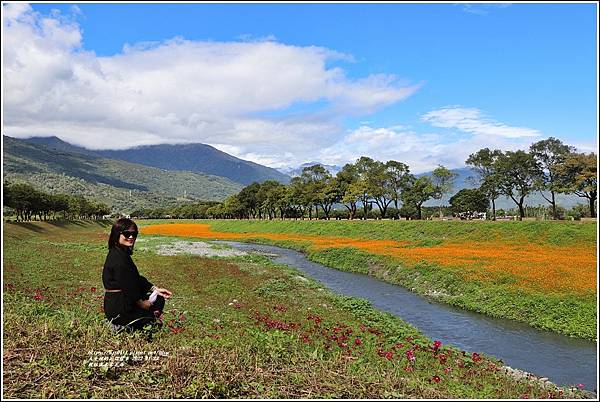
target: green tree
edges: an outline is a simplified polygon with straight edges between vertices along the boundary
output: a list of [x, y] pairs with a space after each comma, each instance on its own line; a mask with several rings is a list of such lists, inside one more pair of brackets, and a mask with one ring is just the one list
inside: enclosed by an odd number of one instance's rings
[[318, 219], [318, 208], [320, 205], [323, 209], [325, 215], [327, 218], [332, 204], [331, 199], [331, 185], [330, 183], [332, 176], [322, 165], [316, 164], [304, 168], [302, 172], [301, 177], [307, 188], [308, 193], [312, 195], [312, 204], [315, 208], [315, 213]]
[[586, 154], [584, 153], [572, 153], [566, 157], [564, 161], [555, 167], [555, 171], [560, 178], [557, 184], [557, 191], [564, 193], [572, 193], [580, 197], [588, 199], [589, 210], [592, 217], [596, 217], [596, 212], [595, 205], [597, 198], [597, 158], [595, 153]]
[[[537, 188], [544, 199], [549, 202], [552, 208], [552, 213], [553, 219], [558, 219], [556, 204], [555, 193], [558, 192], [560, 179], [557, 175], [556, 167], [564, 162], [570, 153], [574, 152], [574, 148], [564, 144], [559, 140], [553, 137], [551, 137], [546, 140], [538, 141], [530, 146], [530, 151], [537, 163], [539, 172], [539, 178], [536, 184]], [[545, 195], [544, 191], [550, 191], [550, 199]]]
[[466, 164], [470, 165], [474, 171], [478, 173], [478, 181], [480, 186], [480, 190], [483, 191], [491, 202], [492, 206], [492, 220], [496, 221], [496, 212], [495, 201], [501, 193], [500, 190], [500, 186], [499, 177], [495, 168], [496, 167], [495, 163], [502, 154], [501, 150], [491, 150], [488, 148], [484, 148], [476, 153], [470, 155], [466, 162]]
[[450, 198], [449, 202], [451, 206], [452, 212], [456, 213], [481, 212], [486, 212], [490, 203], [485, 193], [479, 189], [463, 189]]
[[355, 164], [357, 175], [357, 181], [351, 185], [350, 192], [363, 204], [363, 219], [367, 220], [368, 216], [368, 212], [370, 205], [370, 201], [372, 197], [372, 193], [373, 187], [369, 180], [369, 175], [376, 169], [377, 163], [372, 159], [368, 157], [362, 156], [357, 161]]
[[284, 186], [278, 182], [274, 180], [267, 180], [262, 183], [256, 195], [258, 207], [266, 214], [271, 221], [274, 217], [277, 206], [277, 202], [279, 198], [279, 188]]
[[350, 220], [353, 220], [356, 215], [357, 209], [357, 203], [359, 200], [358, 194], [354, 193], [350, 188], [359, 180], [358, 172], [354, 164], [348, 163], [336, 174], [341, 196], [341, 201], [348, 210], [349, 215], [348, 216]]
[[407, 186], [401, 195], [402, 204], [407, 204], [412, 207], [417, 211], [417, 219], [422, 219], [422, 204], [436, 195], [439, 191], [428, 176], [424, 176], [417, 178], [411, 174], [408, 178]]
[[[453, 188], [454, 180], [458, 175], [440, 164], [436, 169], [434, 169], [431, 176], [431, 180], [434, 186], [436, 191], [432, 198], [436, 199], [441, 200], [446, 193], [450, 193]], [[439, 211], [439, 215], [441, 219], [443, 216], [442, 207], [440, 202]]]
[[370, 195], [379, 209], [380, 213], [382, 219], [386, 217], [387, 210], [389, 206], [393, 201], [394, 193], [391, 186], [392, 178], [390, 171], [387, 168], [386, 164], [378, 161], [373, 161], [368, 170], [366, 176]]
[[400, 216], [399, 205], [401, 193], [407, 186], [410, 173], [409, 166], [401, 162], [391, 160], [385, 163], [388, 180], [389, 192], [393, 201], [398, 219]]
[[[260, 213], [259, 202], [257, 196], [257, 194], [261, 187], [259, 183], [253, 181], [253, 183], [243, 188], [238, 194], [238, 200], [241, 204], [243, 216], [249, 219], [253, 218], [257, 216], [260, 218]], [[210, 212], [214, 213], [218, 211], [221, 212], [220, 208], [215, 208]]]
[[287, 196], [290, 201], [289, 203], [291, 208], [295, 211], [295, 215], [304, 220], [304, 214], [307, 209], [311, 208], [312, 202], [312, 196], [309, 191], [307, 184], [302, 177], [293, 177], [288, 186], [287, 187]]
[[532, 155], [521, 150], [513, 152], [509, 151], [499, 156], [494, 164], [494, 168], [497, 173], [501, 192], [512, 199], [517, 205], [519, 209], [519, 221], [525, 217], [524, 205], [524, 199], [534, 191], [535, 185], [540, 173], [536, 162]]

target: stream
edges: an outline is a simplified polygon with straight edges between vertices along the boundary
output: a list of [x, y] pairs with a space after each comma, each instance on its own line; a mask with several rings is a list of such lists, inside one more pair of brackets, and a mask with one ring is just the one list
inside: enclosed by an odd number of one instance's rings
[[367, 275], [345, 272], [309, 261], [304, 254], [296, 251], [273, 246], [224, 241], [214, 241], [243, 251], [265, 253], [275, 262], [296, 268], [326, 286], [335, 293], [367, 299], [377, 309], [391, 313], [414, 326], [432, 340], [438, 340], [445, 344], [449, 344], [468, 352], [482, 352], [502, 360], [505, 365], [546, 378], [560, 386], [583, 384], [586, 390], [597, 392], [597, 342], [573, 338], [547, 331], [535, 329], [525, 324], [509, 320], [494, 318], [477, 313], [429, 300], [400, 286], [387, 283]]

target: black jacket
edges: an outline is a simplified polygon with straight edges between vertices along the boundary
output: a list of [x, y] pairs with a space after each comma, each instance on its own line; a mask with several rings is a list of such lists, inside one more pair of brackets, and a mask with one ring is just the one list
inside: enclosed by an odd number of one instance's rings
[[105, 289], [121, 289], [121, 292], [109, 292], [105, 293], [105, 314], [107, 318], [113, 318], [119, 315], [123, 316], [137, 310], [137, 301], [144, 298], [153, 286], [147, 279], [139, 274], [138, 270], [131, 257], [131, 252], [129, 248], [123, 247], [115, 247], [110, 249], [104, 264], [102, 278]]

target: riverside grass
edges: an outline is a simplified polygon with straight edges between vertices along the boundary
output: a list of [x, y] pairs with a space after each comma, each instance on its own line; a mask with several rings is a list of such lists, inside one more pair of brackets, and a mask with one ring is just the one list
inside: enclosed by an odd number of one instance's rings
[[[561, 389], [552, 385], [506, 375], [495, 360], [478, 354], [468, 354], [426, 338], [413, 327], [390, 315], [376, 311], [364, 300], [335, 295], [295, 270], [272, 263], [266, 257], [253, 255], [231, 258], [207, 258], [189, 255], [161, 256], [149, 249], [136, 251], [134, 257], [142, 274], [173, 291], [175, 296], [167, 303], [164, 326], [149, 339], [146, 333], [113, 335], [103, 321], [101, 273], [110, 223], [76, 222], [4, 224], [3, 264], [4, 350], [3, 397], [8, 398], [397, 398], [577, 398], [586, 396], [576, 389]], [[91, 367], [95, 355], [111, 352], [125, 357], [122, 367]], [[155, 356], [148, 360], [136, 359], [131, 356]], [[155, 238], [143, 245], [159, 245]]]
[[278, 221], [200, 220], [196, 221], [144, 222], [146, 233], [204, 238], [232, 239], [273, 244], [297, 249], [306, 252], [310, 259], [338, 269], [374, 275], [380, 279], [406, 287], [421, 294], [455, 306], [485, 314], [524, 322], [538, 328], [550, 330], [573, 337], [588, 339], [597, 339], [597, 282], [596, 223], [552, 222], [395, 221]]

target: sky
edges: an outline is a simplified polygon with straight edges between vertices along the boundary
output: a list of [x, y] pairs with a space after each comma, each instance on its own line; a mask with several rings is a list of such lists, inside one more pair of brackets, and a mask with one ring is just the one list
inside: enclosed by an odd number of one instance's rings
[[310, 161], [341, 166], [364, 155], [380, 161], [395, 160], [407, 163], [415, 174], [440, 166], [461, 168], [469, 155], [485, 147], [505, 150], [527, 149], [533, 143], [553, 136], [583, 152], [596, 152], [598, 132], [597, 3], [416, 3], [269, 3], [228, 4], [224, 3], [2, 3], [2, 72], [3, 134], [15, 137], [56, 136], [68, 142], [92, 149], [123, 149], [139, 145], [189, 143], [206, 143], [237, 157], [275, 168], [295, 167]]

